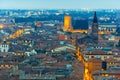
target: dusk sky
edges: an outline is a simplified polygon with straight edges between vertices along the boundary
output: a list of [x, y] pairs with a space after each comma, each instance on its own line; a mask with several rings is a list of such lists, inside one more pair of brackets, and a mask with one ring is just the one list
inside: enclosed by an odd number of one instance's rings
[[100, 9], [98, 8], [105, 9], [110, 9], [110, 8], [114, 9], [118, 8], [116, 9], [120, 9], [120, 0], [0, 0], [0, 8], [3, 9], [79, 9], [84, 8], [97, 9], [95, 8]]

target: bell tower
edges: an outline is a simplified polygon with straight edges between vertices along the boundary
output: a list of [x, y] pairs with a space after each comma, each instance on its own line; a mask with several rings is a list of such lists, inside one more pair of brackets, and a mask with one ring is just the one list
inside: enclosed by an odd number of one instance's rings
[[71, 17], [69, 16], [64, 16], [64, 23], [63, 30], [66, 31], [71, 31], [72, 30]]
[[95, 43], [98, 43], [98, 21], [97, 17], [96, 12], [94, 12], [94, 16], [92, 26], [92, 34], [91, 32], [92, 36], [92, 37]]

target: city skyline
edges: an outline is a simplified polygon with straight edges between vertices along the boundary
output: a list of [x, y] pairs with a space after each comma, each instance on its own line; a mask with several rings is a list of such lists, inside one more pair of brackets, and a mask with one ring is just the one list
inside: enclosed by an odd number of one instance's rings
[[[83, 0], [85, 1], [79, 0], [64, 0], [66, 1], [60, 0], [31, 0], [0, 0], [0, 40], [0, 80], [30, 80], [34, 79], [41, 80], [120, 80], [120, 10], [118, 3], [120, 2], [116, 2], [105, 0], [106, 1], [100, 0]], [[87, 10], [87, 7], [92, 8]], [[119, 9], [113, 9], [118, 7]]]
[[83, 8], [94, 9], [120, 9], [119, 2], [120, 4], [120, 1], [118, 0], [115, 1], [111, 0], [101, 0], [99, 1], [95, 0], [89, 1], [91, 0], [83, 0], [85, 1], [81, 0], [69, 0], [71, 1], [67, 0], [59, 0], [61, 1], [55, 0], [48, 0], [50, 1], [46, 0], [35, 0], [37, 1], [33, 0], [8, 0], [10, 1], [6, 0], [1, 0], [0, 5], [0, 9], [79, 9]]

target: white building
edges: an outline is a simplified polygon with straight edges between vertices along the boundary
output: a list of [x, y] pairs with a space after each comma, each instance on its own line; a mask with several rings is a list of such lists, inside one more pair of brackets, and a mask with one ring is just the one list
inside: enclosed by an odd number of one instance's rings
[[8, 52], [9, 48], [9, 44], [5, 43], [7, 42], [5, 40], [4, 42], [0, 44], [0, 52]]

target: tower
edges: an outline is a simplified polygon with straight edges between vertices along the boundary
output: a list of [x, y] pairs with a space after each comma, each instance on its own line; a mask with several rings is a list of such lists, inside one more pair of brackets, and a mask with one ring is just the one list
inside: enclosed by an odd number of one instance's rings
[[0, 45], [0, 52], [8, 52], [9, 48], [9, 45], [6, 41], [5, 39]]
[[92, 37], [94, 42], [97, 43], [98, 43], [98, 22], [96, 13], [95, 11], [94, 16], [92, 26]]
[[64, 16], [64, 23], [63, 30], [66, 31], [71, 31], [72, 30], [71, 17], [69, 16]]
[[35, 19], [34, 26], [34, 30], [37, 31], [37, 21]]

